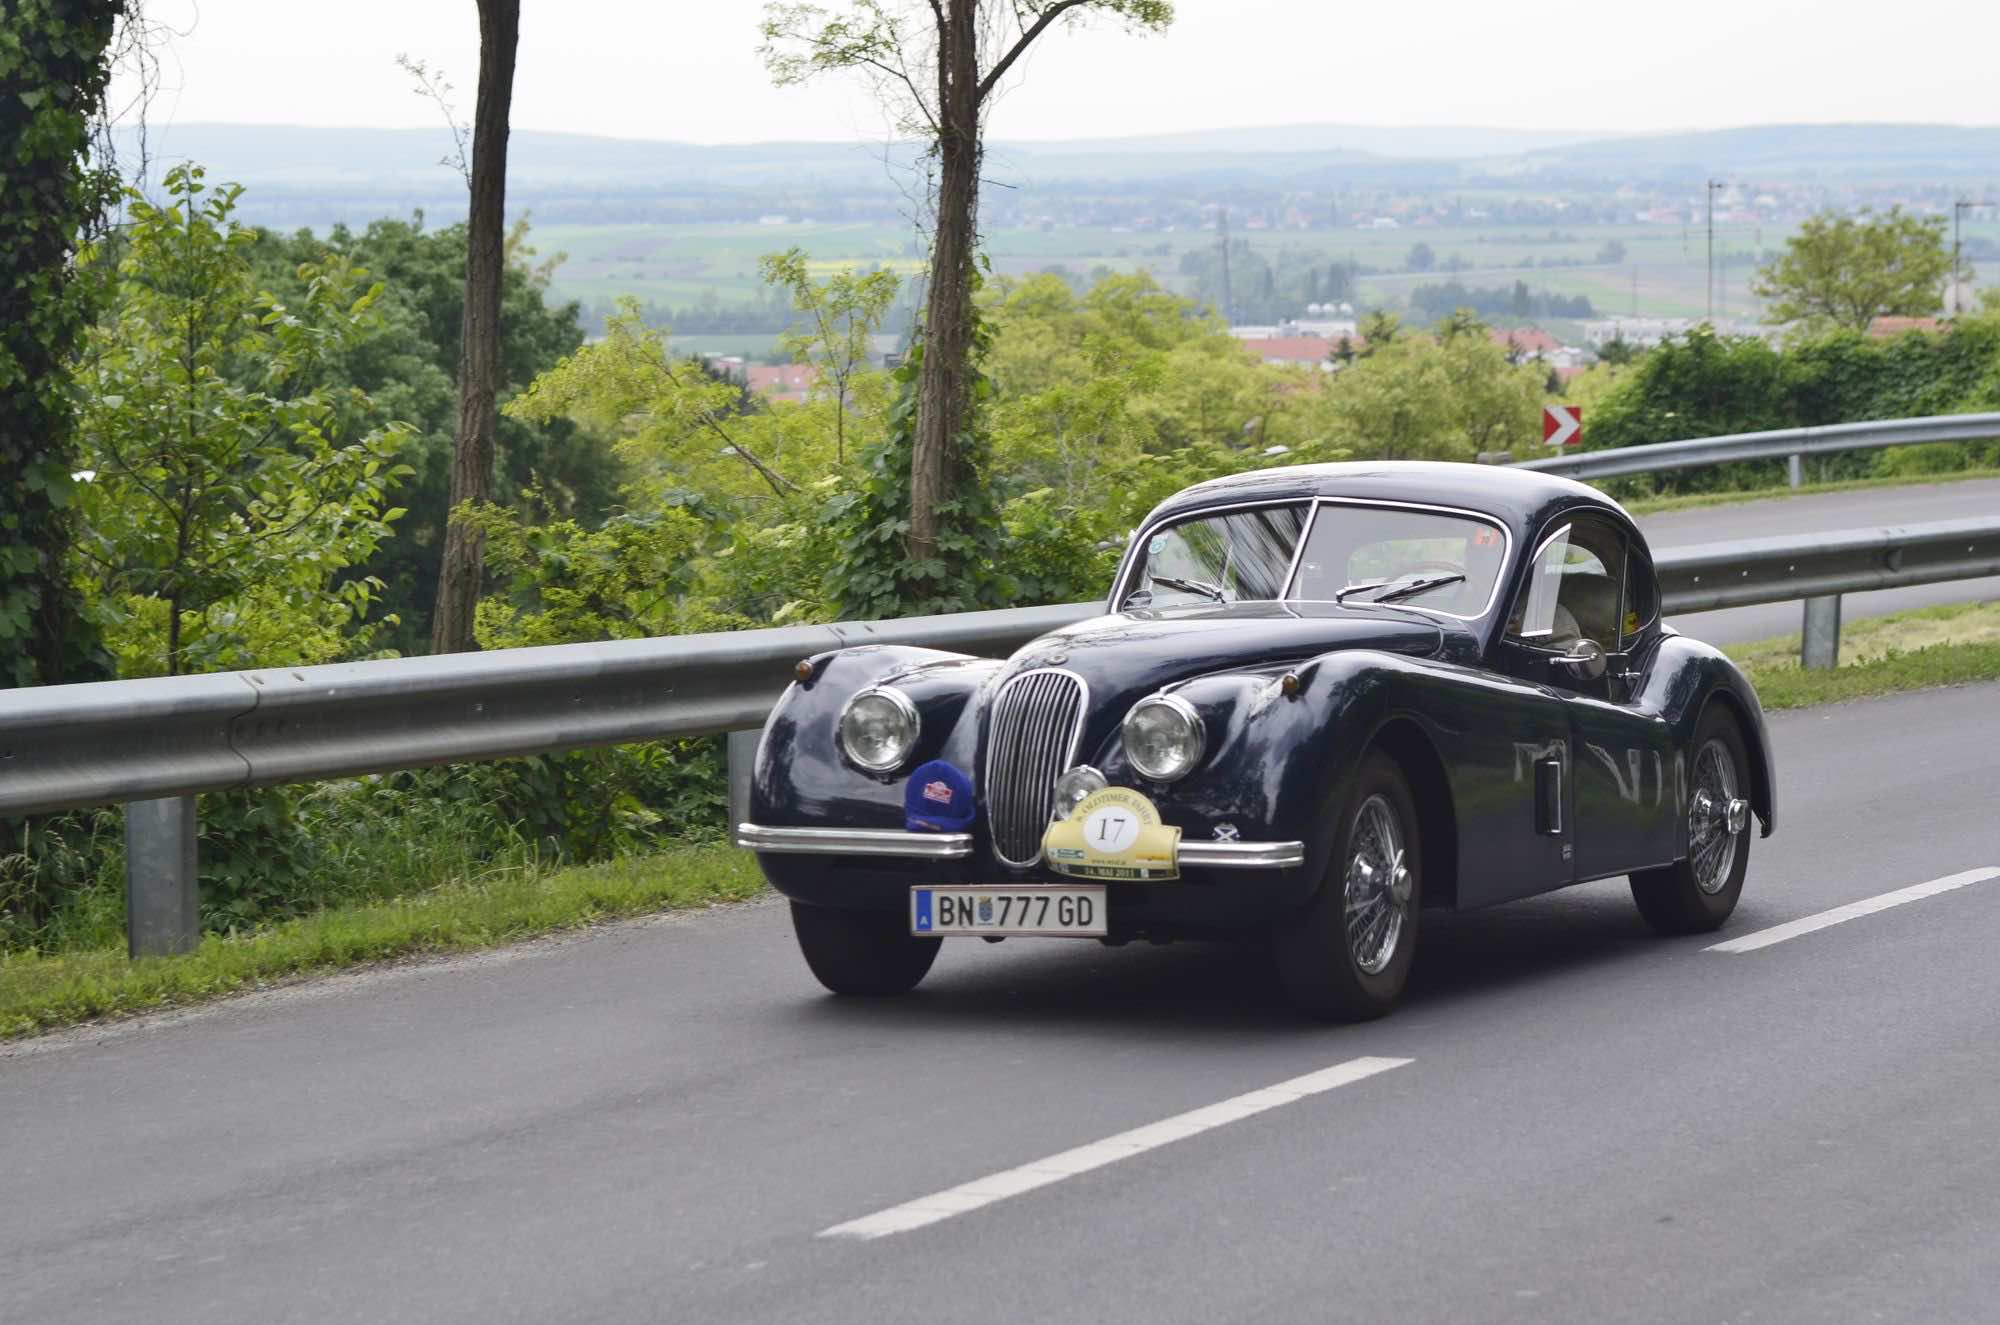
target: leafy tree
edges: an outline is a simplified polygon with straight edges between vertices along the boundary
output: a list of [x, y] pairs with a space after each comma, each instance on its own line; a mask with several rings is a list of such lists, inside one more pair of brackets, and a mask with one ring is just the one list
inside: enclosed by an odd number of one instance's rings
[[1596, 254], [1596, 261], [1603, 265], [1615, 265], [1626, 261], [1627, 251], [1625, 244], [1617, 239], [1610, 239], [1600, 246]]
[[[520, 0], [479, 0], [480, 59], [469, 183], [470, 192], [457, 433], [450, 482], [450, 507], [490, 501], [498, 415], [500, 311], [504, 268], [504, 207], [508, 125], [518, 41]], [[483, 545], [477, 530], [448, 523], [432, 630], [432, 651], [438, 654], [473, 648], [474, 615], [482, 581]]]
[[92, 292], [70, 260], [79, 235], [117, 194], [115, 174], [91, 167], [91, 123], [100, 115], [110, 71], [108, 51], [126, 6], [123, 0], [10, 0], [0, 23], [0, 495], [0, 686], [24, 686], [90, 678], [102, 671], [102, 657], [67, 575], [66, 553], [72, 537], [74, 411], [65, 368], [91, 319]]
[[1368, 312], [1361, 317], [1357, 325], [1357, 332], [1364, 344], [1361, 352], [1364, 356], [1394, 341], [1401, 332], [1401, 321], [1396, 315], [1385, 310], [1377, 309]]
[[1051, 27], [1094, 14], [1116, 18], [1137, 30], [1163, 30], [1173, 19], [1169, 0], [927, 0], [845, 0], [835, 8], [811, 3], [768, 3], [762, 25], [764, 58], [775, 82], [787, 86], [832, 71], [861, 71], [894, 109], [901, 129], [922, 136], [936, 164], [931, 262], [923, 329], [925, 342], [908, 476], [908, 525], [904, 537], [909, 562], [923, 567], [939, 563], [945, 507], [967, 501], [953, 480], [979, 481], [953, 450], [969, 435], [975, 388], [976, 219], [984, 116], [997, 87], [1032, 44]]
[[628, 303], [600, 341], [582, 347], [543, 373], [506, 407], [510, 416], [543, 423], [564, 417], [584, 422], [615, 437], [614, 452], [627, 464], [626, 498], [650, 505], [666, 494], [687, 488], [709, 495], [787, 497], [820, 473], [824, 447], [774, 426], [770, 415], [743, 415], [741, 385], [706, 373], [699, 364], [672, 355], [666, 331], [645, 326], [635, 305]]
[[1543, 396], [1543, 377], [1534, 365], [1510, 365], [1504, 349], [1492, 343], [1483, 324], [1468, 315], [1446, 321], [1437, 340], [1398, 335], [1380, 343], [1370, 334], [1369, 352], [1335, 375], [1316, 404], [1322, 433], [1359, 456], [1393, 459], [1439, 459], [1472, 461], [1480, 451], [1523, 449], [1534, 436]]
[[1420, 241], [1411, 247], [1405, 259], [1405, 269], [1414, 272], [1429, 272], [1435, 265], [1435, 256], [1431, 247], [1426, 243]]
[[[343, 262], [367, 269], [384, 287], [369, 324], [320, 359], [317, 381], [336, 395], [352, 386], [375, 403], [373, 422], [402, 419], [413, 429], [402, 458], [416, 471], [398, 490], [410, 513], [364, 567], [383, 582], [380, 609], [401, 619], [380, 637], [403, 653], [426, 651], [445, 537], [457, 410], [456, 372], [460, 355], [467, 242], [464, 225], [427, 230], [420, 215], [410, 220], [382, 219], [357, 232], [340, 225], [327, 234], [263, 235], [250, 253], [260, 285], [288, 304], [307, 297], [298, 271]], [[537, 519], [592, 518], [613, 505], [624, 470], [598, 433], [561, 416], [537, 420], [503, 412], [496, 432], [496, 501]], [[537, 261], [522, 220], [509, 231], [501, 292], [500, 393], [505, 401], [584, 342], [577, 304], [547, 303], [547, 263]]]
[[289, 306], [258, 292], [248, 254], [257, 236], [232, 220], [238, 187], [207, 188], [199, 167], [179, 166], [167, 173], [163, 206], [128, 195], [129, 226], [118, 264], [115, 310], [92, 334], [78, 370], [84, 463], [94, 476], [80, 488], [85, 530], [77, 549], [127, 675], [325, 661], [366, 645], [366, 633], [353, 634], [379, 582], [342, 574], [369, 556], [403, 512], [386, 508], [385, 493], [408, 469], [395, 461], [405, 438], [395, 424], [350, 437], [345, 420], [371, 410], [366, 398], [310, 385], [322, 361], [367, 325], [380, 288], [361, 288], [365, 274], [340, 261], [302, 272], [307, 295]]
[[806, 331], [788, 330], [779, 343], [794, 362], [813, 365], [832, 387], [836, 464], [846, 464], [846, 429], [850, 395], [856, 375], [867, 367], [870, 339], [896, 300], [901, 281], [893, 272], [856, 273], [842, 268], [823, 282], [813, 281], [804, 252], [794, 247], [782, 254], [765, 256], [760, 262], [760, 273], [766, 283], [784, 288], [790, 295], [794, 307], [811, 321]]
[[1607, 364], [1620, 365], [1629, 363], [1643, 351], [1624, 339], [1621, 331], [1614, 331], [1613, 337], [1598, 348], [1598, 358]]
[[1950, 264], [1942, 217], [1905, 216], [1898, 206], [1879, 218], [1865, 212], [1859, 217], [1822, 213], [1806, 220], [1778, 260], [1760, 269], [1752, 292], [1771, 302], [1765, 317], [1773, 323], [1802, 322], [1809, 331], [1841, 326], [1864, 331], [1876, 316], [1933, 314], [1939, 309]]

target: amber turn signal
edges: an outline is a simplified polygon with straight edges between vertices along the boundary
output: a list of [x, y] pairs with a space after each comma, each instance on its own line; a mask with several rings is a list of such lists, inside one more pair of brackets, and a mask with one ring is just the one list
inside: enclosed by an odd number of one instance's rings
[[810, 682], [814, 676], [814, 666], [812, 659], [802, 659], [795, 664], [794, 673], [798, 681], [802, 683]]
[[1287, 672], [1281, 678], [1280, 687], [1283, 694], [1288, 698], [1296, 698], [1301, 688], [1300, 680], [1297, 674], [1293, 672]]

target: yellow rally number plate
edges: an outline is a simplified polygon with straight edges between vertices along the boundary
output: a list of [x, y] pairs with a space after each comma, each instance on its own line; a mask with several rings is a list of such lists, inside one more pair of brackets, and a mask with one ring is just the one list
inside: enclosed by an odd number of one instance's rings
[[1044, 837], [1044, 860], [1053, 871], [1072, 877], [1132, 881], [1158, 881], [1178, 878], [1177, 852], [1181, 829], [1162, 824], [1158, 810], [1145, 796], [1129, 788], [1107, 787], [1088, 796], [1068, 818], [1051, 824]]

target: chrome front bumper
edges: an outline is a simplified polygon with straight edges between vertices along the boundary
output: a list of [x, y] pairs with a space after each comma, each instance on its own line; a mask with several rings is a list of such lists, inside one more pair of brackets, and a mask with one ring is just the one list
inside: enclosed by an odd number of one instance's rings
[[[758, 852], [862, 855], [936, 860], [965, 859], [973, 854], [973, 839], [970, 833], [926, 833], [886, 829], [770, 827], [745, 822], [736, 827], [736, 845]], [[1238, 842], [1182, 842], [1178, 849], [1178, 864], [1188, 868], [1278, 869], [1302, 866], [1306, 856], [1303, 841]]]

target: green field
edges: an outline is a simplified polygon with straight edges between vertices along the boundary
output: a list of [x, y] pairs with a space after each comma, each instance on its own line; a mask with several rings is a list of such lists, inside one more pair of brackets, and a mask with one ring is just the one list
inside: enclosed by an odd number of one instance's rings
[[[1236, 236], [1268, 256], [1287, 249], [1310, 254], [1313, 262], [1351, 261], [1380, 271], [1359, 281], [1363, 304], [1402, 308], [1417, 285], [1456, 279], [1470, 286], [1510, 286], [1519, 279], [1534, 289], [1589, 297], [1600, 316], [1696, 317], [1706, 314], [1707, 236], [1702, 226], [1633, 224], [1547, 227], [1410, 227], [1388, 230], [1237, 231]], [[552, 283], [555, 297], [602, 305], [625, 295], [658, 305], [687, 308], [708, 298], [725, 307], [751, 303], [762, 290], [755, 271], [760, 256], [797, 246], [825, 271], [844, 264], [877, 265], [909, 274], [921, 270], [923, 242], [907, 224], [692, 224], [536, 227], [531, 240], [542, 256], [564, 253]], [[1060, 267], [1086, 278], [1098, 270], [1150, 270], [1167, 288], [1186, 293], [1190, 283], [1178, 271], [1182, 254], [1217, 242], [1213, 230], [1147, 231], [1108, 227], [989, 230], [982, 239], [995, 273], [1014, 276]], [[1717, 316], [1754, 320], [1762, 310], [1749, 291], [1759, 257], [1783, 247], [1789, 229], [1745, 224], [1716, 227]], [[754, 354], [770, 337], [699, 336], [701, 348]], [[1437, 267], [1420, 273], [1402, 270], [1412, 247], [1421, 242], [1433, 249]], [[2000, 243], [2000, 222], [1967, 224], [1965, 236]], [[1624, 257], [1616, 263], [1599, 262], [1600, 252], [1612, 240], [1624, 245]], [[1465, 267], [1454, 274], [1443, 270], [1454, 259]]]

